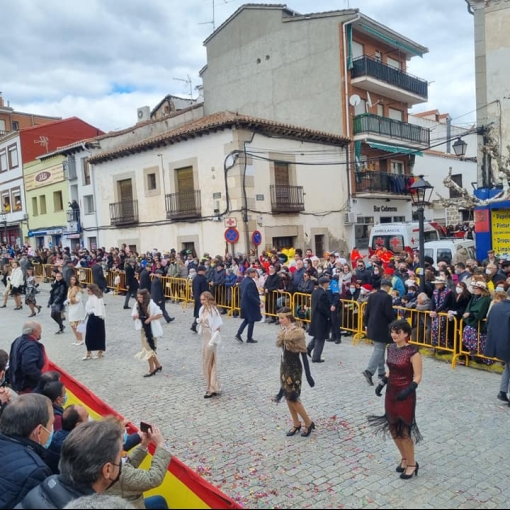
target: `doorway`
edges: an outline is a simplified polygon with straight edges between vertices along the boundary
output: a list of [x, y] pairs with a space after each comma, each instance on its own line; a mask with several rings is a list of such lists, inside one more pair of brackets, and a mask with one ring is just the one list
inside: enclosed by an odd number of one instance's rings
[[176, 204], [178, 212], [191, 212], [196, 210], [195, 192], [194, 187], [193, 167], [189, 167], [181, 168], [176, 170], [177, 197]]
[[118, 189], [120, 201], [120, 217], [124, 219], [130, 219], [134, 217], [133, 191], [132, 186], [132, 179], [126, 179], [124, 180], [119, 180], [117, 184], [118, 185]]
[[324, 235], [316, 235], [314, 236], [315, 240], [315, 255], [321, 259], [324, 255]]

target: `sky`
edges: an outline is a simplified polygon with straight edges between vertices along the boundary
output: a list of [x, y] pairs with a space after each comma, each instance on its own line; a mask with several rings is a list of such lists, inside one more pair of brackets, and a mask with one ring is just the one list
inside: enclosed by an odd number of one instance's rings
[[[148, 105], [152, 109], [165, 95], [172, 94], [184, 97], [197, 96], [196, 86], [200, 84], [199, 71], [206, 63], [206, 52], [202, 42], [213, 32], [213, 0], [1, 0], [0, 61], [0, 90], [5, 101], [19, 111], [64, 117], [77, 116], [105, 131], [123, 129], [136, 123], [137, 108]], [[414, 57], [409, 64], [408, 72], [429, 81], [429, 102], [415, 107], [414, 112], [438, 108], [441, 113], [450, 113], [454, 124], [469, 127], [476, 119], [475, 104], [473, 18], [467, 11], [465, 0], [288, 0], [286, 6], [302, 14], [348, 8], [359, 8], [361, 12], [430, 49], [424, 58]], [[214, 0], [214, 22], [217, 27], [246, 1], [238, 0]], [[262, 2], [253, 0], [249, 3], [278, 3], [270, 0]]]

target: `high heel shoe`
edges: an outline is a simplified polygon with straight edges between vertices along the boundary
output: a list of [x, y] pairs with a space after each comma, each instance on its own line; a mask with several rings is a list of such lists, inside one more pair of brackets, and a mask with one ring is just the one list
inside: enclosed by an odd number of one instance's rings
[[289, 437], [293, 436], [298, 432], [301, 430], [301, 424], [298, 426], [293, 426], [286, 434], [287, 437]]
[[157, 369], [155, 369], [155, 370], [144, 375], [143, 376], [144, 378], [148, 378], [149, 377], [154, 376], [157, 371]]
[[419, 465], [417, 461], [415, 465], [407, 465], [406, 469], [409, 468], [415, 468], [415, 470], [410, 474], [406, 474], [404, 471], [400, 476], [400, 478], [403, 479], [410, 479], [414, 476], [412, 475], [416, 476], [418, 475]]
[[312, 421], [309, 427], [305, 427], [306, 431], [307, 432], [302, 432], [301, 435], [303, 437], [307, 437], [311, 434], [312, 430], [313, 430], [316, 428], [314, 422]]
[[38, 315], [41, 311], [42, 307], [40, 305], [36, 305], [36, 308], [38, 309], [38, 313], [37, 311]]
[[397, 465], [396, 472], [401, 473], [405, 472], [406, 469], [407, 468], [402, 465], [406, 459], [401, 459], [401, 461], [399, 465], [398, 466]]
[[154, 371], [155, 373], [160, 372], [161, 372], [163, 368], [164, 367], [161, 366], [157, 367]]
[[218, 394], [215, 392], [210, 392], [212, 393], [207, 392], [204, 396], [205, 399], [208, 399], [216, 396]]

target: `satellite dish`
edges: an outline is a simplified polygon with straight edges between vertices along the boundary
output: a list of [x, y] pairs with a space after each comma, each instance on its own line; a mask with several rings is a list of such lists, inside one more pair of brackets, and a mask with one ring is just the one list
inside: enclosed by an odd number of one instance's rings
[[350, 96], [349, 101], [350, 105], [355, 106], [359, 105], [361, 101], [360, 95], [354, 94]]

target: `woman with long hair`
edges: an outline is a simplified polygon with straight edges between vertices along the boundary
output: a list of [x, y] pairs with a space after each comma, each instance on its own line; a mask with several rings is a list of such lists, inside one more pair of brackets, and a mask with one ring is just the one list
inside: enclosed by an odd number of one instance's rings
[[145, 289], [139, 289], [136, 295], [136, 302], [132, 310], [132, 317], [135, 322], [135, 329], [141, 331], [142, 351], [135, 355], [136, 358], [149, 363], [149, 372], [142, 377], [150, 377], [163, 370], [159, 361], [156, 354], [157, 346], [157, 339], [163, 337], [163, 330], [159, 320], [163, 317], [163, 313], [157, 304], [152, 300], [149, 292]]
[[418, 474], [419, 465], [414, 456], [414, 445], [422, 439], [415, 420], [416, 390], [422, 379], [422, 360], [417, 347], [410, 344], [411, 327], [406, 319], [394, 320], [390, 325], [390, 330], [393, 343], [388, 348], [386, 361], [388, 369], [375, 391], [376, 395], [381, 397], [384, 386], [388, 385], [385, 398], [385, 414], [381, 416], [370, 416], [369, 421], [381, 432], [390, 433], [401, 455], [401, 460], [396, 469], [402, 479], [409, 479]]
[[207, 385], [207, 389], [204, 398], [211, 398], [218, 395], [221, 391], [220, 381], [217, 372], [217, 344], [213, 337], [217, 339], [221, 327], [223, 323], [220, 314], [213, 296], [209, 291], [204, 291], [200, 296], [201, 307], [199, 311], [199, 316], [197, 321], [199, 325], [199, 332], [202, 337], [202, 357], [203, 371]]
[[83, 345], [83, 334], [76, 328], [84, 321], [86, 314], [83, 299], [83, 295], [81, 287], [75, 275], [72, 275], [69, 280], [69, 286], [67, 294], [68, 316], [69, 323], [72, 329], [76, 339], [73, 344], [78, 346]]
[[13, 260], [11, 263], [12, 269], [10, 277], [11, 285], [11, 293], [15, 301], [16, 306], [13, 310], [18, 310], [22, 309], [22, 301], [21, 297], [23, 289], [24, 282], [24, 278], [23, 273], [21, 269], [17, 260]]
[[62, 273], [56, 269], [55, 276], [55, 281], [51, 285], [50, 297], [48, 302], [48, 306], [51, 307], [51, 318], [59, 325], [59, 329], [55, 334], [63, 334], [65, 327], [63, 321], [62, 313], [64, 309], [64, 304], [67, 294], [67, 285], [63, 278]]
[[105, 318], [106, 313], [102, 291], [97, 284], [88, 284], [87, 289], [88, 299], [85, 306], [87, 317], [85, 337], [85, 341], [87, 352], [83, 360], [87, 360], [92, 359], [92, 351], [98, 351], [96, 359], [102, 358], [106, 347]]
[[[300, 435], [307, 438], [315, 428], [315, 424], [308, 415], [300, 399], [303, 367], [304, 364], [307, 379], [310, 386], [314, 386], [314, 382], [309, 371], [305, 334], [304, 330], [298, 326], [292, 311], [289, 307], [283, 307], [278, 312], [279, 323], [282, 327], [277, 339], [276, 346], [282, 349], [282, 353], [280, 369], [280, 391], [272, 401], [279, 402], [284, 395], [293, 421], [293, 426], [285, 435], [293, 436], [300, 431], [303, 425], [305, 430]], [[299, 420], [301, 416], [303, 423]]]

